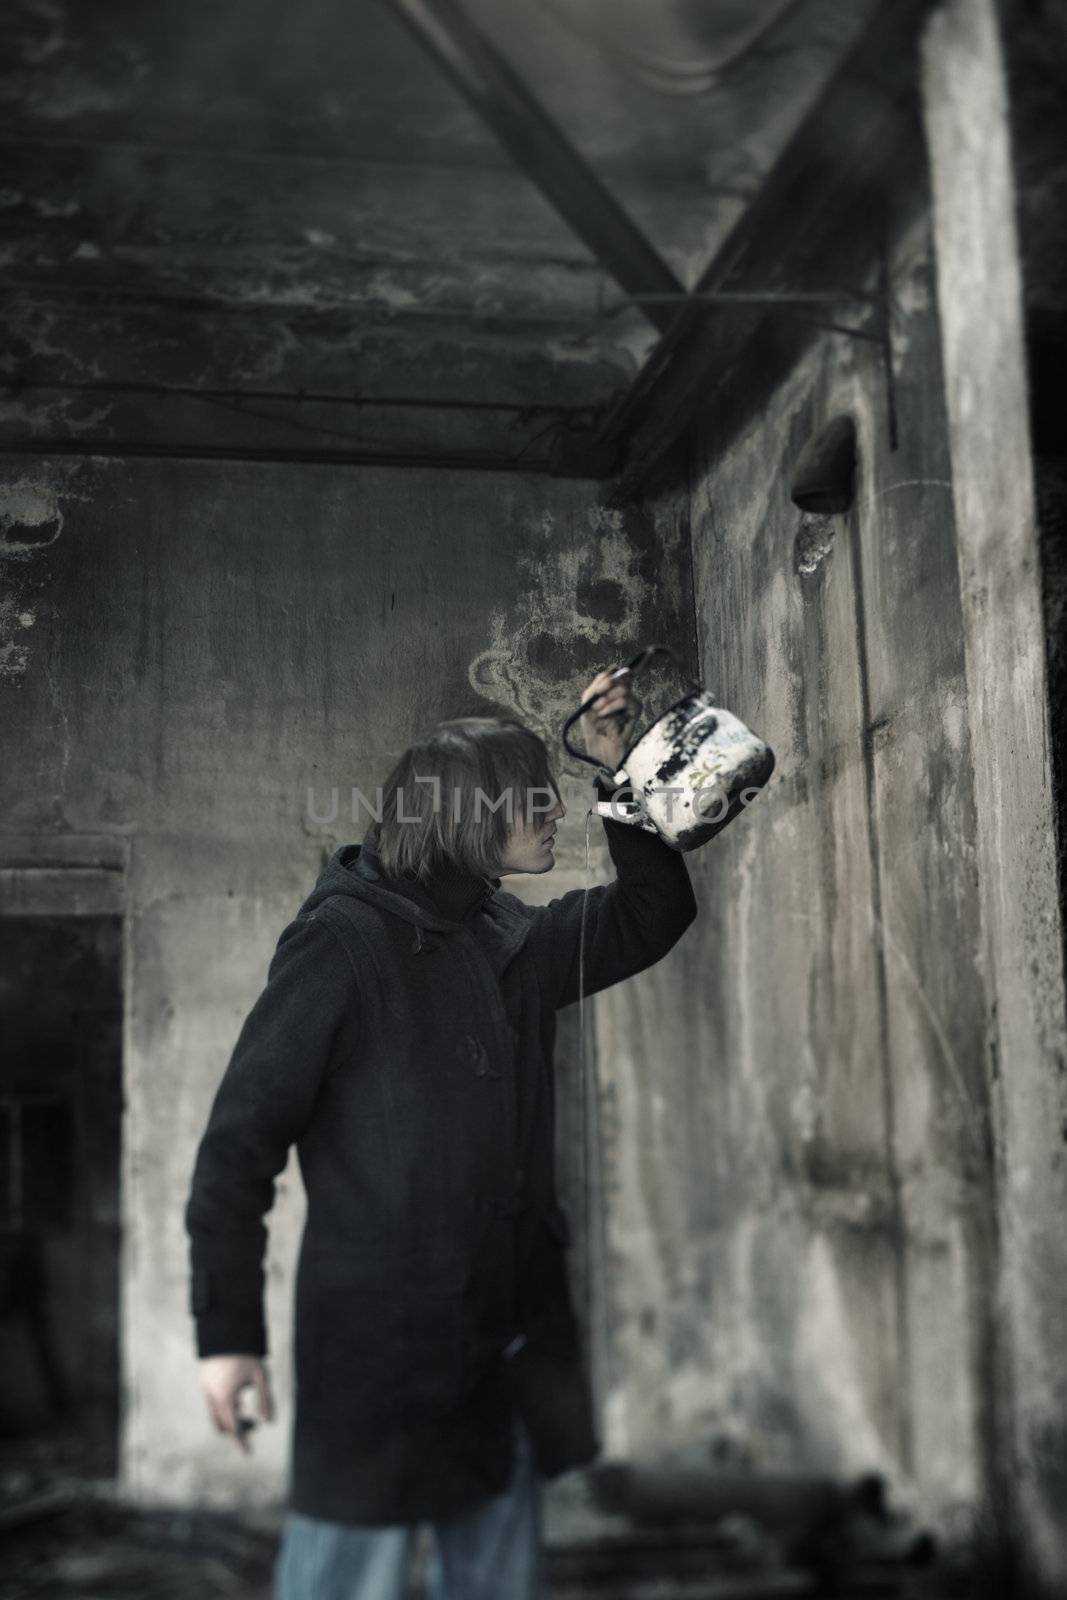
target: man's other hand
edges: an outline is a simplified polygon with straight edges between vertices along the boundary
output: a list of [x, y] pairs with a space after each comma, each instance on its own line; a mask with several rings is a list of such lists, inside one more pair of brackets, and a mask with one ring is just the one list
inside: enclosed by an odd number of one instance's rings
[[260, 1415], [264, 1421], [274, 1420], [274, 1408], [268, 1375], [263, 1359], [254, 1355], [229, 1354], [205, 1357], [198, 1361], [201, 1387], [207, 1401], [209, 1412], [217, 1430], [232, 1437], [244, 1453], [251, 1451], [248, 1436], [255, 1423], [240, 1415], [238, 1406], [239, 1394], [251, 1386], [257, 1394]]

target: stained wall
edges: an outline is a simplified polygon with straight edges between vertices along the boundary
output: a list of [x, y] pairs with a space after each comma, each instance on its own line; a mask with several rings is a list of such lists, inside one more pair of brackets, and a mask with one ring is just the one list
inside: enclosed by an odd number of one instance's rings
[[[778, 767], [765, 793], [725, 834], [690, 857], [702, 914], [673, 961], [598, 1002], [606, 1186], [611, 1444], [617, 1454], [654, 1454], [666, 1447], [772, 1469], [885, 1474], [896, 1497], [939, 1531], [1013, 1540], [1029, 1573], [1055, 1592], [1064, 1575], [1062, 1350], [1067, 1324], [1057, 1237], [1062, 1214], [1064, 1003], [1059, 887], [1047, 660], [1056, 672], [1056, 572], [1035, 520], [1007, 102], [993, 8], [963, 0], [940, 9], [923, 39], [923, 99], [931, 189], [921, 174], [897, 203], [887, 256], [892, 363], [873, 340], [823, 332], [773, 381], [713, 385], [690, 458], [688, 489], [700, 671], [705, 684], [775, 748]], [[814, 516], [794, 506], [789, 492], [804, 445], [841, 414], [854, 419], [858, 441], [854, 501], [847, 513]]]
[[[600, 1014], [616, 1205], [611, 1221], [618, 1448], [704, 1442], [758, 1466], [835, 1472], [883, 1471], [949, 1520], [982, 1491], [988, 1456], [989, 1311], [995, 1234], [978, 921], [973, 774], [931, 240], [921, 213], [901, 226], [892, 255], [894, 382], [899, 438], [891, 448], [886, 377], [874, 345], [833, 333], [821, 338], [739, 432], [709, 416], [691, 466], [692, 552], [702, 679], [776, 750], [777, 769], [766, 792], [732, 828], [690, 858], [703, 912], [673, 965], [641, 978]], [[833, 416], [852, 416], [859, 437], [854, 506], [839, 516], [804, 514], [790, 500], [790, 485], [802, 448]]]
[[[370, 795], [413, 734], [444, 716], [498, 710], [524, 718], [558, 750], [558, 727], [593, 674], [649, 637], [677, 635], [688, 603], [688, 556], [678, 536], [666, 545], [646, 515], [604, 511], [588, 484], [497, 474], [28, 457], [5, 463], [0, 488], [0, 574], [13, 627], [2, 682], [5, 759], [0, 770], [0, 858], [5, 866], [78, 873], [103, 862], [121, 876], [125, 926], [121, 1342], [122, 1348], [121, 1489], [137, 1499], [262, 1504], [280, 1492], [288, 1421], [289, 1302], [302, 1201], [294, 1162], [278, 1184], [268, 1264], [269, 1337], [281, 1415], [247, 1462], [212, 1432], [197, 1386], [182, 1215], [195, 1149], [217, 1083], [280, 933], [337, 841], [361, 837], [369, 816], [351, 817], [351, 787]], [[547, 895], [583, 881], [583, 775], [569, 759], [562, 768], [568, 814], [559, 867], [532, 892]]]

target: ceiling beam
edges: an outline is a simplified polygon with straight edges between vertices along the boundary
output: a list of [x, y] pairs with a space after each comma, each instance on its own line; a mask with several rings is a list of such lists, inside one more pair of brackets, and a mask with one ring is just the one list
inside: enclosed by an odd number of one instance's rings
[[395, 448], [373, 447], [346, 450], [177, 442], [132, 442], [101, 438], [44, 438], [34, 436], [27, 441], [0, 441], [0, 459], [10, 456], [29, 459], [67, 457], [131, 460], [137, 459], [322, 466], [334, 468], [375, 466], [442, 470], [502, 472], [556, 476], [548, 456], [526, 455], [520, 460], [516, 452], [465, 450], [430, 446], [422, 448], [406, 443]]
[[[467, 15], [457, 0], [385, 0], [385, 4], [412, 32], [505, 147], [521, 170], [537, 187], [605, 269], [630, 296], [684, 294], [682, 284], [492, 42]], [[673, 306], [654, 302], [642, 308], [650, 321], [660, 329], [668, 328], [677, 317]]]
[[[765, 297], [800, 289], [813, 271], [828, 279], [836, 267], [827, 242], [844, 228], [867, 237], [876, 256], [894, 181], [921, 146], [916, 108], [918, 34], [932, 0], [885, 0], [775, 163], [753, 201], [728, 234], [722, 245], [631, 385], [598, 428], [582, 438], [576, 430], [562, 446], [557, 464], [560, 472], [596, 476], [619, 475], [615, 498], [623, 501], [640, 493], [701, 410], [707, 413], [717, 389], [737, 375], [747, 346], [770, 315], [781, 315]], [[842, 287], [841, 310], [848, 311], [848, 285], [831, 275], [827, 284]], [[724, 293], [724, 303], [714, 304], [716, 292]]]

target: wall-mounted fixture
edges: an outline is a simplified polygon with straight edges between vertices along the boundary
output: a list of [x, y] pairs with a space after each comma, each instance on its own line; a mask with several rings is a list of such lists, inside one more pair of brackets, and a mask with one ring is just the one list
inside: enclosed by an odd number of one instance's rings
[[856, 431], [852, 416], [841, 415], [834, 418], [804, 447], [795, 470], [790, 493], [793, 503], [803, 511], [823, 515], [837, 514], [849, 510], [854, 497], [856, 450]]

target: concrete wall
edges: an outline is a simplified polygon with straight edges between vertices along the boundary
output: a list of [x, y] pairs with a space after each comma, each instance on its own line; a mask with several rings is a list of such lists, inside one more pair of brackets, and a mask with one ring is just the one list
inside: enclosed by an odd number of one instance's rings
[[1067, 1236], [1062, 1225], [1067, 1202], [1067, 1030], [1064, 1013], [1062, 915], [1058, 892], [1047, 664], [1026, 378], [1022, 275], [1016, 231], [1016, 198], [997, 12], [990, 0], [950, 0], [931, 22], [924, 53], [924, 92], [934, 194], [939, 294], [970, 716], [975, 729], [976, 859], [981, 899], [979, 950], [985, 979], [989, 1056], [994, 1075], [999, 1187], [998, 1307], [1004, 1332], [1002, 1375], [1011, 1407], [1002, 1441], [1010, 1473], [1010, 1497], [1029, 1566], [1058, 1594], [1067, 1586], [1067, 1365]]
[[1010, 2], [1001, 7], [1001, 40], [1010, 109], [1011, 153], [1026, 332], [1027, 381], [1048, 657], [1050, 727], [1060, 860], [1061, 907], [1067, 905], [1067, 649], [1067, 415], [1062, 402], [1062, 375], [1067, 358], [1067, 304], [1062, 293], [1063, 263], [1067, 255], [1067, 170], [1061, 156], [1067, 144], [1067, 13], [1063, 7], [1023, 8]]
[[[766, 795], [726, 834], [690, 858], [704, 913], [674, 962], [598, 1003], [608, 1194], [612, 1446], [620, 1452], [712, 1446], [720, 1458], [846, 1473], [878, 1468], [939, 1527], [1016, 1541], [1028, 1572], [1059, 1593], [1067, 1568], [1063, 1536], [1064, 1418], [1064, 997], [1039, 549], [1034, 515], [1006, 107], [991, 6], [961, 0], [938, 11], [924, 42], [924, 103], [934, 189], [898, 212], [889, 263], [898, 444], [891, 448], [886, 377], [875, 344], [823, 335], [761, 402], [739, 383], [714, 397], [691, 462], [691, 532], [702, 679], [776, 748], [779, 766]], [[837, 413], [854, 417], [860, 442], [855, 505], [839, 517], [803, 515], [789, 500], [791, 477], [805, 442]], [[1055, 585], [1046, 588], [1046, 617], [1057, 616]]]
[[[122, 1349], [125, 1409], [122, 1427], [123, 1489], [137, 1498], [259, 1503], [279, 1492], [286, 1448], [289, 1278], [302, 1212], [295, 1163], [279, 1186], [269, 1259], [269, 1326], [282, 1415], [246, 1462], [210, 1429], [196, 1385], [181, 1211], [208, 1105], [246, 1011], [260, 989], [275, 941], [336, 840], [363, 836], [344, 811], [352, 784], [371, 793], [414, 732], [442, 717], [498, 707], [525, 718], [555, 745], [560, 722], [594, 672], [651, 638], [676, 636], [688, 604], [688, 550], [655, 534], [648, 517], [601, 511], [589, 485], [505, 475], [27, 458], [6, 463], [0, 483], [0, 579], [10, 631], [1, 683], [6, 759], [0, 771], [0, 863], [123, 871], [126, 926]], [[565, 777], [569, 814], [560, 865], [534, 892], [551, 895], [582, 881], [584, 772]], [[341, 817], [325, 828], [307, 818], [308, 786], [322, 815], [334, 784], [341, 790]]]
[[[899, 448], [890, 450], [885, 379], [875, 345], [826, 335], [742, 430], [709, 416], [692, 468], [692, 546], [702, 677], [723, 703], [769, 739], [779, 763], [768, 792], [730, 830], [691, 858], [703, 913], [675, 963], [641, 979], [600, 1011], [614, 1181], [615, 1445], [635, 1449], [705, 1439], [753, 1463], [851, 1473], [874, 1467], [917, 1489], [925, 1512], [950, 1522], [983, 1491], [989, 1462], [990, 1307], [994, 1245], [972, 758], [947, 432], [943, 408], [931, 240], [922, 216], [900, 228], [891, 261]], [[804, 444], [829, 418], [845, 411], [856, 419], [860, 455], [853, 510], [833, 518], [801, 514], [789, 499], [791, 476]]]

